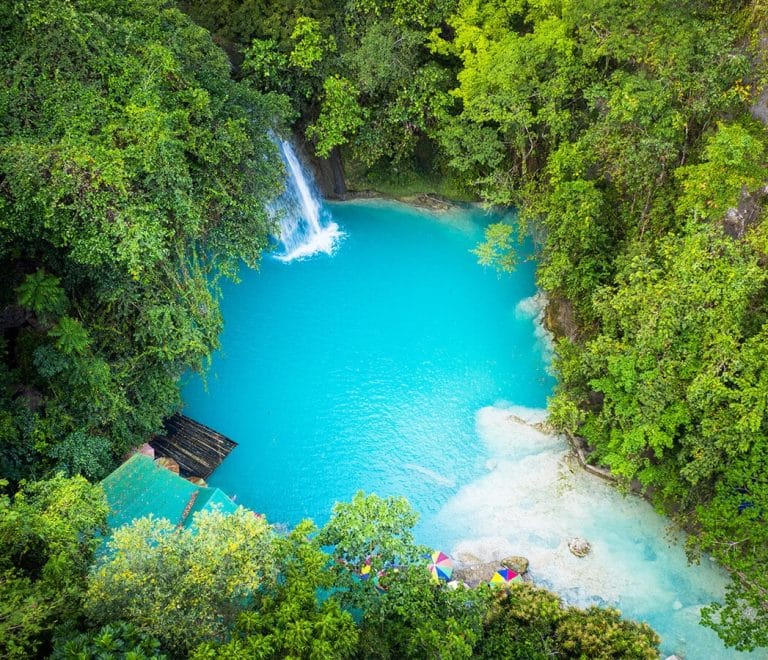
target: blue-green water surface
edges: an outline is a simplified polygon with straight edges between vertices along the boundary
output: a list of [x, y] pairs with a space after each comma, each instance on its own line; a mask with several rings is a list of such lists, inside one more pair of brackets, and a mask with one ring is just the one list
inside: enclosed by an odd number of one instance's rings
[[[697, 625], [700, 606], [721, 595], [726, 580], [713, 566], [688, 567], [681, 545], [667, 537], [665, 520], [637, 498], [625, 498], [569, 461], [563, 439], [536, 430], [555, 382], [546, 369], [547, 346], [535, 317], [539, 309], [529, 245], [522, 246], [518, 269], [507, 277], [480, 266], [472, 252], [492, 217], [475, 208], [437, 215], [385, 201], [331, 204], [334, 220], [346, 235], [334, 254], [286, 263], [267, 256], [260, 271], [244, 271], [241, 283], [226, 285], [222, 306], [225, 322], [221, 350], [214, 357], [206, 391], [197, 376], [184, 389], [187, 414], [235, 439], [240, 444], [209, 481], [275, 523], [295, 524], [307, 516], [325, 523], [334, 502], [349, 499], [357, 490], [406, 496], [421, 516], [416, 540], [463, 559], [495, 560], [506, 554], [522, 554], [530, 558], [532, 577], [577, 604], [601, 603], [619, 606], [627, 616], [647, 621], [662, 634], [664, 651], [684, 654], [686, 658], [731, 658], [714, 633]], [[592, 553], [581, 560], [568, 552], [567, 541], [578, 535], [592, 542]]]
[[492, 270], [479, 267], [471, 250], [482, 238], [482, 230], [491, 218], [481, 209], [436, 216], [401, 205], [371, 202], [332, 205], [334, 218], [346, 235], [333, 257], [322, 256], [286, 264], [267, 257], [260, 272], [243, 272], [242, 283], [225, 287], [222, 309], [225, 320], [221, 351], [215, 356], [206, 392], [197, 378], [184, 391], [187, 413], [238, 441], [240, 445], [210, 481], [237, 497], [237, 502], [292, 526], [306, 516], [325, 522], [335, 501], [347, 499], [359, 489], [406, 496], [423, 517], [438, 510], [458, 487], [483, 470], [473, 416], [479, 408], [504, 398], [529, 407], [544, 407], [553, 384], [534, 340], [532, 321], [515, 313], [517, 301], [535, 294], [534, 264], [523, 257], [515, 276], [501, 278]]

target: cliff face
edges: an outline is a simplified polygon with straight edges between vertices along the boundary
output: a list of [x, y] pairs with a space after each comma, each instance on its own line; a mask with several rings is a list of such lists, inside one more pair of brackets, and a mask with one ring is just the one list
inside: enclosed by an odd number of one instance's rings
[[[757, 95], [753, 104], [750, 108], [750, 112], [754, 118], [762, 122], [763, 124], [768, 125], [768, 85]], [[768, 38], [766, 41], [768, 50]]]
[[579, 328], [575, 316], [572, 304], [567, 299], [559, 297], [555, 295], [549, 295], [544, 320], [544, 324], [547, 330], [551, 332], [555, 338], [565, 337], [574, 342], [578, 341], [579, 335]]
[[[758, 6], [758, 2], [753, 2], [752, 19], [761, 16], [764, 23], [755, 23], [756, 38], [753, 43], [753, 50], [752, 59], [754, 72], [764, 72], [768, 61], [768, 33], [766, 29], [768, 22]], [[759, 75], [755, 75], [753, 94], [753, 102], [749, 110], [753, 117], [768, 126], [768, 85]]]
[[295, 132], [294, 137], [294, 142], [303, 162], [308, 164], [312, 170], [317, 186], [323, 198], [328, 199], [345, 199], [347, 192], [343, 164], [337, 148], [333, 148], [329, 158], [318, 158], [311, 147], [300, 132]]

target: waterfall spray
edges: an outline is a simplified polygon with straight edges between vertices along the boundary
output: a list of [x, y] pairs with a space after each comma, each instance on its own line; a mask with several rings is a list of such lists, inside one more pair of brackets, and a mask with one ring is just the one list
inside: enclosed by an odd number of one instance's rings
[[333, 222], [328, 211], [323, 207], [321, 198], [315, 187], [310, 173], [303, 167], [290, 143], [284, 140], [279, 140], [279, 147], [288, 175], [285, 192], [275, 205], [275, 209], [281, 216], [279, 239], [283, 247], [282, 253], [278, 255], [279, 259], [286, 262], [307, 257], [320, 252], [331, 254], [338, 240], [342, 235], [337, 224]]

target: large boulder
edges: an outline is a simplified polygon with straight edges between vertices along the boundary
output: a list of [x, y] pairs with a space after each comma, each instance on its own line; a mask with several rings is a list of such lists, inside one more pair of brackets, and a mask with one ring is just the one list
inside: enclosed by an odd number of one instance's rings
[[591, 544], [587, 541], [585, 539], [576, 537], [569, 540], [568, 543], [568, 547], [572, 554], [578, 557], [585, 557], [591, 550]]
[[481, 584], [489, 582], [499, 567], [498, 562], [490, 562], [486, 563], [475, 564], [454, 568], [452, 579], [465, 583], [470, 587], [475, 587]]
[[504, 558], [500, 562], [501, 566], [510, 569], [518, 574], [523, 575], [527, 573], [529, 566], [529, 562], [527, 558], [520, 556], [509, 556]]

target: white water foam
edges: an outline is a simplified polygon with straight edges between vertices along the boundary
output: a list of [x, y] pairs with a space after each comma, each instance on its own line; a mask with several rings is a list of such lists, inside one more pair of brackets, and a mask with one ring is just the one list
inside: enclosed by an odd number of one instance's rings
[[279, 147], [288, 175], [285, 191], [272, 210], [280, 216], [280, 241], [283, 246], [283, 254], [276, 255], [279, 260], [286, 262], [305, 258], [319, 253], [332, 254], [343, 234], [336, 223], [330, 219], [330, 214], [323, 207], [321, 198], [315, 187], [310, 173], [303, 167], [290, 143], [284, 140], [279, 140]]
[[[546, 411], [499, 405], [481, 409], [476, 416], [477, 430], [492, 458], [485, 464], [490, 472], [460, 489], [438, 513], [436, 521], [453, 540], [452, 557], [473, 556], [483, 561], [495, 561], [510, 554], [527, 556], [534, 581], [558, 592], [568, 603], [584, 606], [594, 604], [617, 606], [629, 617], [648, 621], [664, 636], [663, 650], [682, 654], [687, 658], [708, 658], [716, 648], [718, 658], [743, 657], [723, 649], [714, 632], [698, 625], [698, 613], [703, 605], [723, 597], [726, 576], [707, 560], [700, 566], [689, 566], [683, 548], [681, 535], [669, 532], [666, 520], [638, 497], [621, 495], [615, 488], [582, 470], [570, 456], [565, 438], [545, 432]], [[569, 538], [585, 537], [592, 545], [591, 553], [580, 559], [568, 550]]]
[[552, 333], [545, 328], [545, 312], [548, 301], [546, 295], [542, 290], [530, 297], [526, 298], [519, 301], [515, 308], [515, 314], [517, 318], [528, 318], [533, 320], [535, 344], [540, 352], [550, 374], [554, 375], [552, 368], [554, 353], [554, 342]]
[[315, 234], [306, 242], [300, 244], [291, 250], [283, 254], [276, 255], [277, 259], [286, 263], [305, 258], [321, 253], [332, 255], [337, 247], [340, 240], [344, 235], [339, 229], [336, 223], [332, 222]]

